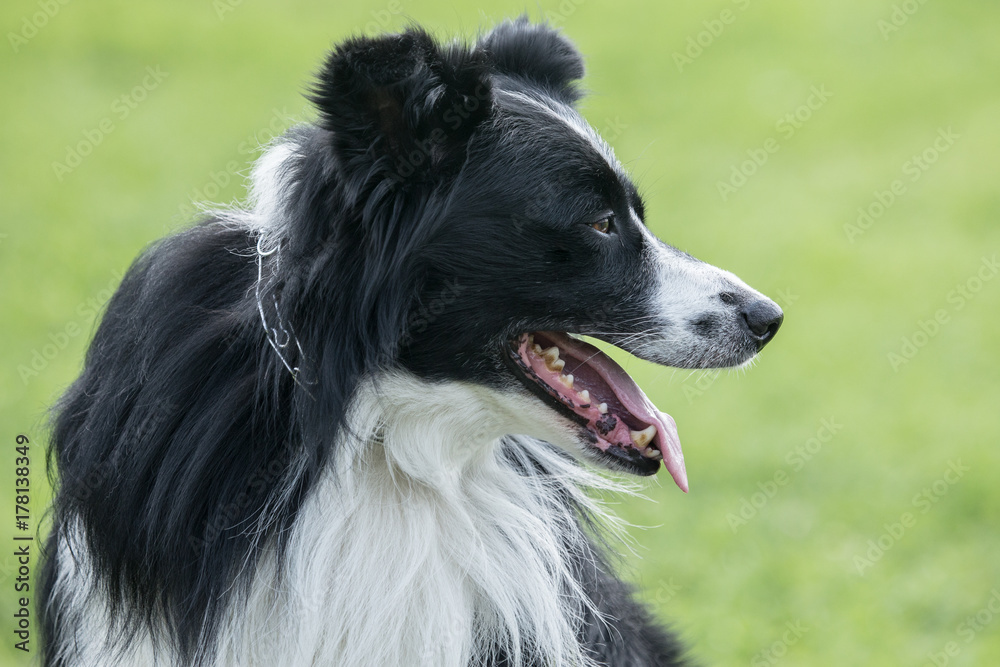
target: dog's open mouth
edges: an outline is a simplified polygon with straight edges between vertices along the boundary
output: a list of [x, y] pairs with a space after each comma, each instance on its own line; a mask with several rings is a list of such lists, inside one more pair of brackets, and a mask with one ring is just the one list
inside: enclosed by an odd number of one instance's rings
[[583, 427], [594, 448], [612, 465], [639, 474], [650, 475], [657, 471], [661, 459], [678, 486], [686, 493], [688, 486], [682, 452], [674, 419], [658, 410], [626, 372], [613, 360], [595, 346], [561, 332], [535, 332], [522, 334], [510, 341], [508, 352], [520, 377], [531, 390], [567, 417]]

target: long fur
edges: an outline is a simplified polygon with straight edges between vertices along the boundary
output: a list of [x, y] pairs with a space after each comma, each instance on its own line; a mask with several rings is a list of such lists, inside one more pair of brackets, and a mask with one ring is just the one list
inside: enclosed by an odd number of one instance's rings
[[[550, 330], [592, 333], [665, 364], [734, 365], [752, 357], [777, 327], [773, 306], [734, 277], [667, 247], [644, 228], [642, 200], [611, 151], [575, 110], [583, 60], [564, 36], [523, 20], [502, 24], [474, 45], [440, 45], [423, 31], [348, 40], [330, 52], [312, 94], [320, 121], [291, 129], [254, 166], [248, 207], [219, 211], [148, 248], [127, 272], [93, 339], [81, 375], [54, 409], [52, 468], [58, 491], [42, 584], [43, 662], [47, 667], [295, 665], [501, 667], [568, 667], [682, 665], [681, 650], [614, 574], [604, 537], [616, 523], [589, 494], [625, 488], [580, 462], [585, 457], [631, 472], [646, 470], [595, 449], [593, 436], [512, 373], [507, 345], [524, 332]], [[602, 217], [616, 222], [600, 233], [591, 224]]]

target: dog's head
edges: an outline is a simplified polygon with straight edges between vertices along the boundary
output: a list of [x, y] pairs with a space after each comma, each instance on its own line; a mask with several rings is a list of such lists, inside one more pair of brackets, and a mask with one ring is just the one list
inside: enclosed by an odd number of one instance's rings
[[517, 407], [522, 426], [533, 435], [578, 448], [614, 467], [645, 475], [657, 471], [661, 458], [682, 489], [687, 484], [674, 420], [657, 410], [625, 372], [611, 358], [576, 336], [586, 335], [611, 343], [645, 360], [683, 368], [727, 367], [747, 363], [773, 338], [783, 319], [779, 307], [734, 276], [661, 242], [648, 230], [642, 198], [611, 150], [576, 109], [584, 63], [575, 48], [555, 30], [521, 20], [500, 25], [473, 46], [440, 45], [422, 31], [348, 41], [327, 59], [314, 95], [334, 155], [341, 205], [347, 214], [341, 241], [355, 243], [358, 261], [370, 266], [371, 280], [397, 296], [371, 312], [381, 326], [402, 309], [395, 361], [422, 378], [465, 381], [497, 393], [498, 403]]

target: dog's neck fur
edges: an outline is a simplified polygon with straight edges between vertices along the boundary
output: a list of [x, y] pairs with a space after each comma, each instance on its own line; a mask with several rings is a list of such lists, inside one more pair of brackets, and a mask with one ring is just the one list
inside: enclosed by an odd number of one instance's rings
[[590, 665], [578, 642], [577, 622], [589, 597], [581, 592], [575, 571], [594, 554], [579, 524], [578, 510], [600, 512], [580, 488], [608, 484], [533, 438], [505, 437], [529, 419], [523, 399], [464, 383], [427, 383], [401, 373], [363, 384], [350, 411], [349, 430], [323, 480], [315, 486], [297, 518], [281, 569], [272, 560], [261, 563], [246, 606], [233, 607], [225, 624], [217, 664], [300, 664], [399, 665], [457, 667], [490, 663], [496, 649], [504, 651], [511, 665]]
[[[400, 372], [361, 385], [348, 416], [349, 432], [297, 516], [283, 557], [269, 548], [254, 565], [245, 595], [235, 594], [218, 630], [215, 655], [205, 656], [213, 667], [260, 667], [278, 664], [401, 665], [416, 667], [463, 667], [493, 664], [499, 651], [510, 666], [593, 667], [579, 644], [578, 622], [583, 614], [600, 619], [577, 577], [595, 556], [580, 523], [580, 511], [612, 528], [615, 524], [583, 489], [622, 490], [616, 483], [586, 470], [538, 439], [506, 434], [536, 430], [546, 408], [535, 400], [459, 382], [427, 383]], [[64, 565], [56, 588], [81, 599], [71, 607], [81, 612], [75, 644], [60, 647], [80, 665], [176, 665], [162, 627], [125, 638], [101, 602], [100, 583], [93, 576], [78, 526], [61, 552]]]

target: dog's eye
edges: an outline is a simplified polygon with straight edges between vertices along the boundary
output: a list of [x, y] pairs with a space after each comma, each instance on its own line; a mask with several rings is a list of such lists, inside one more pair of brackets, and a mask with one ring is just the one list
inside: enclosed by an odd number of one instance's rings
[[604, 234], [609, 234], [614, 220], [614, 215], [610, 215], [598, 221], [589, 224], [590, 227]]

